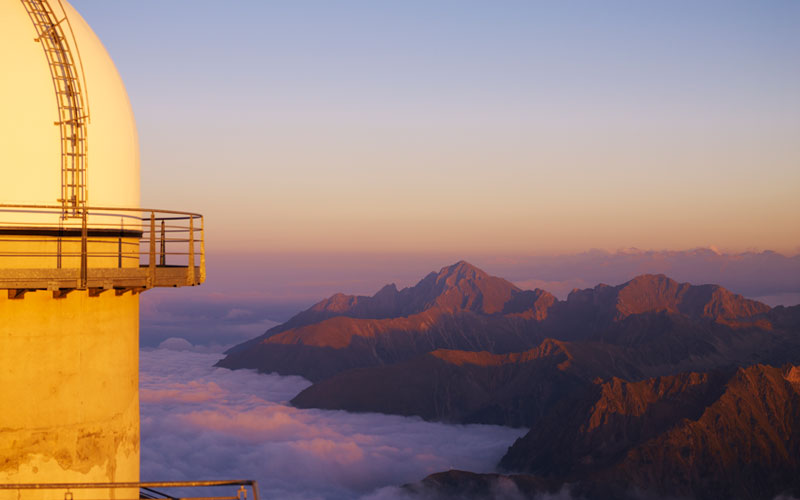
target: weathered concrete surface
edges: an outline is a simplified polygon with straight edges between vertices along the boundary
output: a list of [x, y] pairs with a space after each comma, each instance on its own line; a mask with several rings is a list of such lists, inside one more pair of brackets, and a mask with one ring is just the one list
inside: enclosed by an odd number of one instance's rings
[[0, 483], [66, 482], [79, 481], [137, 481], [139, 477], [138, 326], [138, 294], [117, 295], [111, 290], [93, 298], [85, 291], [75, 291], [58, 300], [48, 291], [27, 292], [22, 299], [9, 299], [0, 293]]

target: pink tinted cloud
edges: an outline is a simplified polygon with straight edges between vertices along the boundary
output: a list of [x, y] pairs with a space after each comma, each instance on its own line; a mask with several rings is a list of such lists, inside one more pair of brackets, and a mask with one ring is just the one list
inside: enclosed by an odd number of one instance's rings
[[264, 498], [351, 500], [386, 486], [414, 482], [431, 473], [455, 467], [474, 471], [492, 471], [507, 447], [526, 431], [493, 426], [455, 426], [426, 422], [416, 418], [370, 414], [353, 414], [341, 411], [299, 410], [284, 403], [310, 384], [300, 377], [283, 377], [244, 370], [233, 371], [212, 367], [219, 355], [196, 352], [160, 349], [141, 351], [142, 430], [142, 480], [216, 479], [244, 477], [258, 480]]
[[348, 465], [360, 462], [365, 458], [365, 452], [358, 444], [352, 441], [335, 441], [330, 439], [314, 438], [315, 439], [295, 442], [291, 446], [324, 462], [332, 462], [341, 465]]
[[196, 381], [191, 381], [185, 384], [173, 384], [162, 389], [140, 389], [140, 401], [143, 403], [156, 403], [164, 401], [170, 401], [192, 403], [199, 403], [209, 401], [219, 397], [224, 392], [215, 382], [210, 382], [203, 384]]
[[254, 442], [275, 439], [287, 435], [300, 436], [308, 438], [318, 434], [316, 430], [292, 415], [298, 411], [290, 407], [269, 404], [265, 402], [266, 407], [243, 411], [234, 407], [195, 411], [176, 416], [181, 422], [199, 431], [213, 431], [222, 434], [249, 439]]

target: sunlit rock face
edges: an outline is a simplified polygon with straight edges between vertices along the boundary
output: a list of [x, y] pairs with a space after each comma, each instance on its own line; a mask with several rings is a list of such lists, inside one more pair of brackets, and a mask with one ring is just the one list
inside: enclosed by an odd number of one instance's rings
[[[138, 481], [139, 474], [138, 325], [139, 295], [105, 292], [96, 297], [78, 289], [58, 299], [49, 291], [26, 292], [22, 298], [9, 299], [5, 290], [0, 290], [0, 436], [0, 483]], [[61, 192], [61, 156], [58, 111], [53, 82], [41, 44], [35, 41], [36, 31], [21, 1], [0, 1], [0, 60], [4, 77], [0, 78], [0, 157], [4, 178], [0, 186], [0, 202], [57, 205]], [[139, 205], [139, 158], [136, 128], [127, 95], [111, 59], [91, 29], [70, 5], [62, 1], [75, 37], [68, 42], [80, 52], [91, 119], [88, 129], [88, 201], [90, 206], [134, 207]], [[48, 216], [20, 213], [3, 215], [3, 223], [57, 224], [58, 214]], [[74, 498], [107, 496], [107, 492], [82, 494], [76, 490]], [[0, 260], [0, 276], [10, 267]], [[59, 3], [51, 2], [60, 20]], [[21, 498], [38, 498], [42, 495], [25, 494]], [[18, 499], [17, 492], [0, 493]]]

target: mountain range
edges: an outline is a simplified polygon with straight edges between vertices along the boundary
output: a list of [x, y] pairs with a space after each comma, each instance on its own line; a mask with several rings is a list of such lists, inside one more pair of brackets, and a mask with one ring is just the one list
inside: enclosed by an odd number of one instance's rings
[[[798, 487], [791, 477], [800, 476], [800, 418], [797, 389], [798, 369], [785, 368], [800, 363], [800, 306], [772, 308], [717, 286], [679, 283], [663, 275], [640, 275], [618, 286], [603, 285], [572, 291], [564, 301], [541, 289], [525, 290], [462, 261], [426, 276], [414, 286], [400, 290], [389, 284], [371, 297], [335, 294], [260, 336], [231, 349], [217, 365], [304, 376], [315, 383], [292, 399], [294, 406], [419, 416], [425, 419], [459, 423], [488, 423], [530, 428], [529, 433], [512, 446], [499, 464], [504, 470], [523, 472], [525, 476], [506, 476], [522, 487], [544, 491], [556, 484], [578, 484], [587, 497], [621, 494], [627, 486], [660, 494], [723, 498], [708, 493], [716, 480], [733, 486], [714, 490], [743, 498], [767, 498], [758, 493]], [[423, 481], [424, 488], [459, 489], [455, 476], [437, 475]], [[497, 479], [451, 472], [472, 485]], [[774, 489], [765, 488], [765, 478], [776, 481]]]
[[232, 348], [218, 365], [229, 368], [249, 368], [286, 375], [300, 375], [316, 383], [355, 368], [386, 368], [397, 363], [410, 361], [440, 349], [495, 354], [521, 353], [539, 347], [545, 339], [559, 340], [568, 357], [589, 350], [585, 358], [612, 357], [613, 375], [640, 378], [725, 365], [791, 361], [798, 348], [793, 328], [800, 322], [800, 307], [772, 307], [743, 297], [718, 286], [678, 283], [662, 275], [643, 275], [617, 286], [602, 285], [572, 292], [562, 302], [544, 290], [522, 290], [504, 279], [493, 277], [463, 261], [424, 277], [417, 285], [401, 290], [389, 284], [371, 297], [337, 294], [320, 302], [256, 338]]

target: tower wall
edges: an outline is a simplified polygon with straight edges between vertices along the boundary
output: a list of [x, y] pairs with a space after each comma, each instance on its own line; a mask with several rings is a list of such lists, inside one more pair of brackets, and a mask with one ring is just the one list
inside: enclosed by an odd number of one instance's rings
[[[49, 291], [27, 292], [22, 299], [10, 299], [0, 293], [0, 337], [3, 343], [0, 355], [0, 483], [77, 482], [114, 482], [139, 480], [138, 326], [139, 296], [130, 292], [118, 295], [112, 290], [93, 297], [86, 291], [75, 290], [63, 298], [55, 299]], [[37, 495], [32, 493], [22, 497], [32, 498]], [[76, 491], [75, 498], [84, 496]]]

